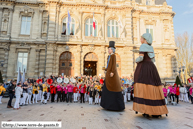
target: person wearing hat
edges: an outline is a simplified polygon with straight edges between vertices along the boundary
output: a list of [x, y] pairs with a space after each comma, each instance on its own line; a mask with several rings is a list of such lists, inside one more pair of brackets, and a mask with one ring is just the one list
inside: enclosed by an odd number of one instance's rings
[[101, 98], [101, 104], [100, 102], [101, 107], [102, 107], [107, 110], [121, 111], [125, 109], [125, 105], [123, 99], [121, 85], [119, 76], [117, 70], [116, 63], [115, 46], [115, 42], [110, 40], [108, 50], [109, 55], [107, 59], [107, 67], [104, 69], [106, 72], [105, 78], [102, 91], [103, 91]]
[[152, 44], [152, 37], [150, 33], [146, 33], [141, 36], [141, 41], [142, 45], [140, 47], [139, 52], [139, 56], [136, 60], [137, 66], [134, 75], [134, 93], [133, 110], [136, 111], [136, 115], [138, 112], [143, 113], [144, 118], [145, 117], [149, 117], [150, 114], [154, 117], [161, 117], [161, 115], [166, 114], [167, 117], [168, 112], [167, 105], [166, 107], [165, 100], [164, 93], [163, 93], [161, 80], [159, 74], [155, 65], [154, 64], [155, 60], [155, 56], [153, 47], [151, 46]]

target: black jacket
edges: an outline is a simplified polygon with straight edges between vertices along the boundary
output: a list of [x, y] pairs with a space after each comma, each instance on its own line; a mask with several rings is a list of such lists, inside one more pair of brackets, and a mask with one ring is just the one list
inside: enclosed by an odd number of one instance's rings
[[[15, 94], [15, 86], [11, 83], [10, 82], [7, 88], [9, 94]], [[13, 92], [13, 90], [14, 90], [14, 91]]]

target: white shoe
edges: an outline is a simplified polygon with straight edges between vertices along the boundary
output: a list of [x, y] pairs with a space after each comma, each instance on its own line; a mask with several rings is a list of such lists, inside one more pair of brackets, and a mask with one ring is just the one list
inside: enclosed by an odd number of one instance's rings
[[1, 105], [3, 103], [1, 102], [0, 102]]

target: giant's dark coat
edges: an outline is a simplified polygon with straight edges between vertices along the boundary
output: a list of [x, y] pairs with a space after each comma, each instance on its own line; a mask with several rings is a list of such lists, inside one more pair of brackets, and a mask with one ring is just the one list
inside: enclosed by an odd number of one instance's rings
[[[116, 61], [116, 57], [113, 53], [110, 58], [108, 66], [106, 70], [106, 77], [104, 82], [102, 94], [101, 99], [101, 103], [100, 105], [105, 109], [109, 110], [120, 111], [125, 109], [125, 105], [123, 100], [123, 96], [121, 91], [121, 85], [118, 73], [117, 74]], [[110, 77], [110, 74], [111, 72], [115, 74], [114, 75], [113, 77]]]

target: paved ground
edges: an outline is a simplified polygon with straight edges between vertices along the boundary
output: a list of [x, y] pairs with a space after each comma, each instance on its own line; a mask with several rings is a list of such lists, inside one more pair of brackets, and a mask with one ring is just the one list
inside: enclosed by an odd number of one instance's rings
[[0, 121], [62, 121], [62, 129], [189, 129], [193, 128], [193, 104], [185, 103], [181, 102], [179, 105], [175, 106], [169, 105], [168, 107], [169, 111], [168, 118], [164, 115], [161, 119], [151, 118], [145, 118], [140, 114], [136, 115], [132, 108], [132, 102], [126, 103], [126, 108], [124, 111], [120, 112], [107, 111], [103, 109], [98, 105], [90, 105], [87, 103], [83, 104], [77, 103], [49, 103], [49, 101], [47, 105], [36, 104], [32, 105], [24, 106], [19, 110], [7, 109], [6, 106], [7, 98], [3, 98], [2, 103], [4, 104], [0, 104]]

